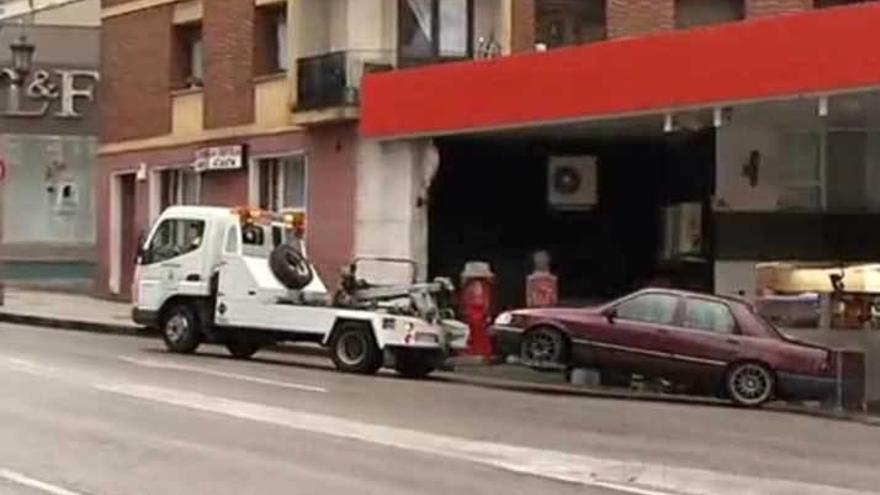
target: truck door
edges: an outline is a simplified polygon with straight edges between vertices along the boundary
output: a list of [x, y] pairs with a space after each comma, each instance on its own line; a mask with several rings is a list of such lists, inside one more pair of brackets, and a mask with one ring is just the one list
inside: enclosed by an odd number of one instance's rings
[[175, 295], [206, 295], [209, 289], [210, 277], [206, 277], [206, 258], [202, 255], [205, 248], [206, 224], [202, 219], [166, 218], [156, 228], [141, 256], [137, 282], [138, 306], [143, 309], [159, 309], [164, 301]]

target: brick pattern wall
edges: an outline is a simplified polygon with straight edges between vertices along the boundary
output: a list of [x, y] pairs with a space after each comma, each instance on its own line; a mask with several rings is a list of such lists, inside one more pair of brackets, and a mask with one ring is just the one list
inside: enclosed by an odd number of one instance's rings
[[760, 17], [764, 16], [799, 12], [812, 9], [813, 5], [813, 0], [746, 0], [746, 14], [747, 18]]
[[675, 0], [607, 0], [606, 10], [608, 38], [615, 38], [641, 35], [659, 31], [666, 31], [674, 29], [675, 21]]
[[162, 6], [104, 20], [101, 34], [102, 96], [99, 105], [101, 118], [100, 133], [102, 142], [113, 142], [158, 136], [171, 132], [171, 102], [169, 97], [172, 11], [171, 6]]
[[512, 0], [511, 50], [513, 53], [533, 51], [535, 43], [535, 17], [536, 11], [535, 4], [536, 0]]
[[254, 59], [253, 54], [255, 9], [253, 0], [211, 0], [204, 3], [204, 16], [202, 29], [204, 46], [205, 80], [205, 128], [218, 128], [250, 124], [254, 122]]

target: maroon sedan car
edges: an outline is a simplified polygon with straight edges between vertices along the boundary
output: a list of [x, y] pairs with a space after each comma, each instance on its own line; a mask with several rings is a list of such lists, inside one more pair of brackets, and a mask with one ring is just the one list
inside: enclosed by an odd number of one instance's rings
[[539, 368], [588, 367], [597, 369], [603, 377], [637, 374], [688, 385], [702, 393], [714, 393], [728, 397], [740, 405], [757, 406], [773, 398], [809, 400], [820, 400], [833, 396], [835, 389], [833, 354], [829, 349], [793, 340], [783, 335], [741, 300], [666, 289], [646, 289], [598, 307], [578, 309], [551, 308], [510, 311], [499, 315], [490, 331], [498, 351], [505, 356], [518, 355], [524, 365]]

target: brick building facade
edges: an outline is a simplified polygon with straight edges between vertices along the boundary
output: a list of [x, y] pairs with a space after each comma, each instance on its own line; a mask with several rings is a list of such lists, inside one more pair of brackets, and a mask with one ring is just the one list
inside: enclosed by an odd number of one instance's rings
[[[581, 45], [795, 13], [819, 7], [858, 2], [826, 0], [444, 0], [442, 17], [439, 0], [103, 0], [101, 135], [98, 199], [99, 293], [127, 297], [137, 236], [171, 203], [193, 203], [306, 209], [309, 219], [308, 249], [324, 278], [333, 285], [339, 266], [355, 254], [412, 255], [428, 273], [426, 199], [436, 165], [430, 142], [397, 144], [362, 138], [359, 132], [361, 80], [368, 73], [497, 55], [548, 50], [571, 45]], [[241, 146], [243, 162], [238, 170], [194, 171], [196, 154], [214, 146]]]

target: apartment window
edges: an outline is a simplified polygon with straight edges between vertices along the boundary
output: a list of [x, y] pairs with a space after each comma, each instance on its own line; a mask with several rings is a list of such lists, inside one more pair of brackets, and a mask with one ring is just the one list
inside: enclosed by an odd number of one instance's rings
[[675, 17], [676, 27], [681, 29], [737, 21], [745, 19], [745, 0], [675, 0]]
[[865, 3], [873, 0], [815, 0], [815, 8], [822, 8], [839, 6], [848, 5], [852, 4]]
[[288, 27], [286, 9], [284, 4], [257, 8], [255, 20], [255, 36], [254, 51], [255, 71], [257, 76], [278, 73], [286, 71], [289, 65], [288, 58]]
[[606, 0], [538, 0], [535, 5], [536, 13], [536, 43], [541, 44], [548, 48], [554, 48], [564, 46], [581, 44], [606, 39]]
[[473, 11], [473, 0], [398, 0], [398, 40], [401, 65], [415, 65], [446, 60], [454, 60], [472, 57]]
[[305, 157], [301, 155], [294, 156], [262, 159], [258, 161], [259, 187], [259, 204], [260, 208], [271, 211], [290, 210], [305, 211], [306, 207], [307, 190]]
[[191, 205], [198, 204], [199, 200], [200, 177], [191, 167], [164, 170], [160, 174], [161, 194], [160, 203], [162, 211], [169, 206], [178, 205]]
[[173, 80], [171, 85], [175, 89], [180, 89], [202, 87], [204, 78], [203, 65], [203, 42], [201, 25], [197, 23], [174, 26], [174, 67], [172, 73]]

